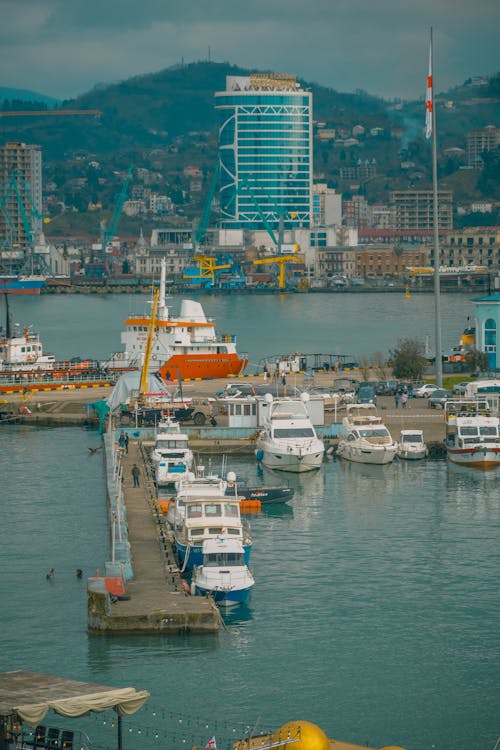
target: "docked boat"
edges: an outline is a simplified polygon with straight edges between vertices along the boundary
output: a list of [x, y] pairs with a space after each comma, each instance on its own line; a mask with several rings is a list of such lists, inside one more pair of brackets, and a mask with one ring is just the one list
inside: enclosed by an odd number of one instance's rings
[[376, 411], [376, 407], [372, 404], [354, 404], [347, 407], [347, 413], [342, 422], [346, 434], [338, 442], [337, 455], [347, 460], [360, 463], [371, 464], [388, 464], [394, 460], [397, 448], [397, 444], [393, 439], [389, 431]]
[[500, 466], [500, 439], [498, 409], [493, 413], [490, 399], [465, 399], [447, 401], [445, 414], [446, 430], [445, 445], [448, 459], [454, 463], [464, 466], [487, 470], [494, 469]]
[[281, 504], [289, 502], [294, 497], [294, 490], [292, 487], [276, 485], [276, 486], [261, 485], [255, 486], [250, 486], [246, 484], [232, 484], [228, 482], [225, 494], [232, 497], [236, 496], [241, 502], [252, 501], [259, 501], [262, 505]]
[[422, 430], [412, 429], [410, 430], [401, 430], [400, 437], [397, 448], [397, 454], [398, 458], [408, 460], [417, 460], [426, 458], [428, 454], [428, 449], [424, 439]]
[[204, 482], [202, 478], [189, 478], [180, 482], [175, 505], [173, 529], [174, 541], [178, 557], [183, 570], [190, 570], [196, 565], [201, 565], [203, 561], [203, 542], [207, 539], [213, 539], [223, 535], [229, 539], [235, 539], [243, 545], [245, 563], [248, 564], [252, 543], [249, 524], [241, 518], [239, 502], [235, 498], [227, 497], [225, 493], [227, 482], [217, 477], [210, 477]]
[[306, 404], [310, 396], [305, 392], [300, 399], [291, 399], [286, 398], [274, 399], [271, 394], [266, 394], [266, 399], [268, 406], [268, 411], [263, 423], [263, 428], [257, 437], [255, 454], [257, 459], [268, 468], [294, 472], [304, 472], [319, 468], [323, 460], [325, 447], [322, 441], [318, 438], [307, 410]]
[[213, 539], [206, 539], [203, 543], [202, 550], [203, 560], [201, 565], [193, 568], [191, 584], [191, 592], [197, 595], [211, 595], [217, 604], [223, 606], [231, 606], [247, 602], [254, 584], [254, 578], [244, 560], [244, 551], [241, 541], [222, 535]]
[[41, 276], [32, 275], [30, 276], [8, 276], [0, 278], [0, 293], [16, 295], [39, 295], [46, 282], [46, 278]]
[[189, 437], [187, 433], [182, 432], [179, 422], [167, 416], [161, 420], [157, 427], [154, 446], [151, 455], [151, 462], [157, 487], [163, 487], [173, 483], [186, 476], [191, 469], [193, 461], [193, 454], [189, 444]]
[[[179, 317], [171, 317], [165, 296], [166, 266], [163, 260], [161, 268], [159, 299], [155, 325], [155, 330], [148, 370], [152, 372], [158, 371], [164, 380], [207, 378], [221, 378], [242, 373], [248, 363], [248, 358], [237, 355], [236, 346], [236, 337], [231, 334], [217, 336], [214, 321], [207, 319], [200, 303], [193, 300], [182, 300]], [[111, 369], [142, 369], [150, 320], [150, 315], [131, 315], [125, 322], [125, 330], [120, 337], [125, 350], [115, 353], [104, 365]]]

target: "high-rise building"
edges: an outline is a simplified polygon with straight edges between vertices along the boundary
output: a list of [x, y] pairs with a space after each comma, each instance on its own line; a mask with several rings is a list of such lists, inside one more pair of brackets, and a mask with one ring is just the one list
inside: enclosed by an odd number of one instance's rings
[[493, 150], [500, 144], [500, 130], [491, 124], [483, 129], [467, 133], [466, 137], [467, 145], [467, 162], [468, 166], [478, 169], [482, 169], [484, 165], [482, 154]]
[[13, 245], [22, 249], [27, 249], [36, 241], [42, 229], [42, 160], [40, 147], [19, 142], [9, 142], [0, 147], [0, 194], [3, 208], [0, 212], [0, 244], [5, 247]]
[[227, 76], [226, 90], [215, 94], [215, 107], [220, 113], [219, 151], [221, 167], [220, 203], [223, 226], [256, 229], [309, 227], [311, 222], [313, 159], [312, 136], [312, 93], [302, 89], [292, 75], [252, 74], [248, 76]]
[[[400, 190], [390, 192], [390, 202], [395, 214], [395, 230], [432, 230], [434, 225], [434, 199], [432, 190]], [[438, 190], [438, 227], [440, 231], [453, 228], [453, 192], [445, 190]]]

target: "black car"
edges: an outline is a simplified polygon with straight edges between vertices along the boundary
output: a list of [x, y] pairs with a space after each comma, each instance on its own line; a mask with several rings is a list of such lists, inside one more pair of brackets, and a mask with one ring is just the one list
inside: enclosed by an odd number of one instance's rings
[[444, 408], [447, 400], [452, 398], [452, 392], [448, 390], [444, 389], [437, 389], [428, 397], [428, 406], [431, 408]]

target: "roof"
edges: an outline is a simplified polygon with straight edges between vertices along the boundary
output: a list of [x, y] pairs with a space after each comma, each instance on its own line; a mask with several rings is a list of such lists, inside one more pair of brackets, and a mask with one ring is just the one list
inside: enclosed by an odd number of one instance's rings
[[473, 302], [477, 302], [494, 303], [500, 302], [500, 293], [490, 295], [471, 299]]
[[73, 717], [83, 716], [93, 711], [102, 711], [113, 708], [119, 715], [131, 715], [140, 709], [150, 694], [146, 691], [137, 691], [131, 687], [119, 688], [67, 679], [61, 677], [36, 673], [22, 670], [0, 673], [0, 717], [16, 715], [31, 726], [36, 726], [45, 716], [49, 708], [62, 716]]

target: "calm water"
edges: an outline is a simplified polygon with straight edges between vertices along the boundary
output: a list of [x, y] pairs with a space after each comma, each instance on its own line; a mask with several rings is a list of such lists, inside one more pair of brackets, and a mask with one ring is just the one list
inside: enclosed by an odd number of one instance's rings
[[[153, 695], [138, 714], [125, 722], [125, 750], [191, 748], [215, 735], [220, 749], [249, 728], [268, 731], [292, 719], [314, 721], [333, 737], [380, 747], [394, 743], [411, 750], [492, 750], [500, 733], [498, 555], [500, 547], [500, 475], [461, 469], [440, 461], [372, 468], [329, 460], [314, 476], [280, 475], [297, 489], [292, 504], [252, 517], [254, 536], [252, 567], [257, 581], [250, 606], [227, 617], [227, 628], [215, 636], [167, 638], [147, 637], [104, 639], [86, 634], [86, 582], [75, 577], [76, 568], [91, 576], [108, 556], [102, 456], [86, 450], [100, 441], [96, 434], [82, 429], [39, 429], [11, 426], [0, 429], [0, 523], [1, 671], [22, 668], [114, 685], [148, 689]], [[433, 334], [432, 297], [367, 294], [204, 298], [206, 312], [217, 319], [220, 331], [234, 331], [253, 360], [276, 351], [368, 353], [391, 348], [400, 337]], [[84, 354], [102, 358], [117, 347], [123, 316], [144, 309], [144, 297], [60, 297], [14, 300], [15, 320], [36, 323], [48, 350], [61, 357]], [[473, 306], [466, 297], [443, 296], [444, 346], [454, 346]], [[96, 743], [114, 745], [110, 714], [77, 720]], [[231, 467], [242, 477], [259, 480], [253, 459], [231, 459]], [[51, 566], [57, 571], [53, 582], [44, 577]], [[263, 479], [276, 481], [267, 471]]]
[[[269, 354], [300, 351], [312, 353], [347, 354], [356, 357], [380, 351], [386, 353], [396, 345], [399, 339], [408, 337], [429, 338], [430, 348], [434, 349], [434, 309], [433, 296], [429, 294], [415, 294], [408, 300], [400, 293], [350, 294], [326, 294], [199, 296], [207, 316], [215, 319], [220, 333], [236, 333], [239, 350], [248, 353], [252, 364]], [[11, 298], [12, 320], [23, 325], [32, 324], [40, 334], [47, 353], [53, 353], [58, 358], [81, 356], [103, 359], [121, 348], [120, 335], [125, 317], [131, 313], [143, 313], [148, 307], [148, 298], [142, 295], [60, 295], [43, 295], [38, 298]], [[474, 315], [474, 306], [468, 296], [444, 293], [441, 297], [443, 350], [449, 349], [457, 344], [469, 317]], [[171, 300], [171, 315], [178, 315], [180, 298], [174, 296]]]
[[[273, 730], [289, 719], [307, 719], [320, 725], [330, 736], [380, 747], [394, 742], [410, 750], [493, 750], [499, 731], [498, 551], [500, 547], [500, 497], [498, 475], [463, 470], [440, 461], [370, 468], [331, 460], [315, 475], [285, 477], [297, 490], [292, 504], [252, 517], [254, 536], [252, 567], [257, 581], [250, 606], [228, 617], [226, 629], [216, 636], [100, 638], [86, 634], [86, 582], [75, 577], [77, 567], [90, 576], [107, 556], [102, 458], [86, 451], [99, 440], [96, 434], [76, 428], [37, 429], [14, 426], [0, 430], [1, 505], [1, 671], [22, 668], [114, 685], [149, 689], [152, 695], [143, 710], [125, 722], [125, 748], [191, 748], [215, 735], [221, 748], [244, 732], [246, 726]], [[113, 741], [110, 715], [77, 720], [97, 744]], [[230, 460], [238, 475], [259, 481], [253, 459]], [[54, 566], [55, 580], [47, 581], [44, 574]], [[266, 472], [264, 480], [276, 479]]]

